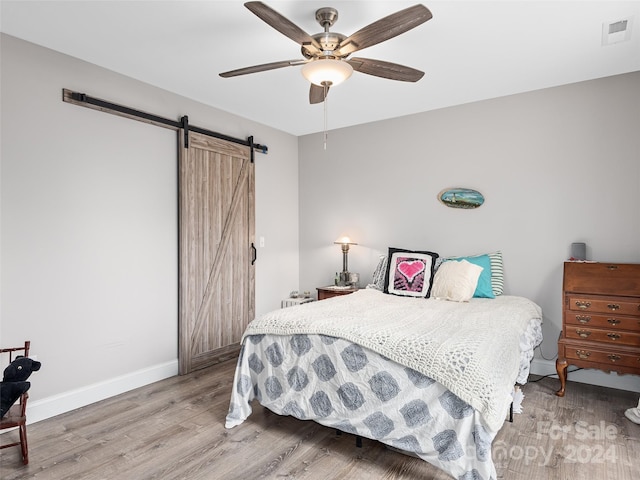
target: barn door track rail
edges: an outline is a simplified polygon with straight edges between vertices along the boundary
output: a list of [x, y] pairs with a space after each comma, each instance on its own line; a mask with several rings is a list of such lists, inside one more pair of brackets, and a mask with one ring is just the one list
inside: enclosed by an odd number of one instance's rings
[[251, 155], [251, 162], [254, 163], [254, 150], [266, 154], [269, 148], [265, 145], [257, 144], [253, 142], [253, 136], [250, 136], [246, 139], [240, 139], [189, 124], [188, 116], [184, 116], [178, 121], [145, 112], [90, 96], [84, 93], [77, 92], [67, 89], [63, 89], [63, 101], [69, 103], [117, 115], [155, 125], [161, 127], [176, 130], [183, 129], [185, 137], [185, 146], [188, 147], [189, 143], [188, 132], [194, 132], [242, 145], [250, 147]]

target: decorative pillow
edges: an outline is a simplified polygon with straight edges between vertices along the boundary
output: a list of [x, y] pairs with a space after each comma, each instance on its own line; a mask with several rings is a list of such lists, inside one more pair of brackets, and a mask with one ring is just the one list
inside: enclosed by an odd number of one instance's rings
[[477, 285], [473, 296], [480, 298], [495, 298], [492, 288], [491, 279], [491, 262], [490, 258], [487, 254], [474, 256], [462, 257], [447, 258], [445, 264], [449, 261], [458, 261], [465, 260], [471, 263], [479, 266], [483, 269], [477, 282]]
[[483, 272], [483, 268], [466, 260], [458, 261], [447, 261], [442, 264], [435, 274], [431, 293], [431, 297], [438, 299], [460, 302], [467, 302], [474, 296], [479, 278]]
[[387, 266], [384, 287], [384, 293], [394, 294], [394, 295], [418, 297], [428, 297], [430, 293], [433, 278], [435, 261], [438, 257], [437, 253], [425, 251], [414, 251], [395, 248], [389, 248]]
[[386, 273], [387, 265], [387, 255], [381, 255], [375, 270], [374, 271], [372, 281], [373, 288], [383, 291], [384, 289]]
[[495, 296], [502, 295], [504, 286], [503, 283], [503, 261], [501, 251], [491, 253], [487, 253], [490, 259], [491, 267], [491, 278], [492, 290]]

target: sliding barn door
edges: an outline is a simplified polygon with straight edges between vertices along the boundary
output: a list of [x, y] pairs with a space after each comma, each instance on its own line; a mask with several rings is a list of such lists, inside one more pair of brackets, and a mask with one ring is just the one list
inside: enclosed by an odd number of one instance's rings
[[254, 164], [250, 162], [249, 147], [194, 133], [189, 133], [188, 148], [184, 147], [184, 136], [181, 132], [179, 167], [179, 227], [180, 261], [179, 288], [179, 369], [182, 374], [211, 365], [237, 352], [242, 333], [255, 312], [254, 303]]

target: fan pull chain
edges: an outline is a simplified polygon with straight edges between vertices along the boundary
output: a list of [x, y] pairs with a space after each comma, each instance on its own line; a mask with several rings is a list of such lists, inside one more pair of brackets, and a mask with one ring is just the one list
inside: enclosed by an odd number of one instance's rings
[[328, 136], [327, 127], [328, 123], [327, 119], [328, 115], [328, 92], [329, 82], [323, 82], [324, 94], [324, 132], [323, 134], [324, 148], [325, 151], [327, 147], [327, 140]]

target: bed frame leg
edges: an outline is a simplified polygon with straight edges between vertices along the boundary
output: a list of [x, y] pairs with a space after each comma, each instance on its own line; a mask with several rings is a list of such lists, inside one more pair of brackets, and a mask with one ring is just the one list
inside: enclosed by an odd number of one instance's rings
[[509, 416], [509, 422], [512, 423], [513, 423], [513, 403], [512, 401], [510, 405]]
[[[356, 447], [358, 448], [362, 448], [362, 437], [358, 435], [357, 434], [355, 438], [356, 442]], [[342, 435], [342, 431], [337, 429], [335, 429], [336, 436], [340, 436]]]

